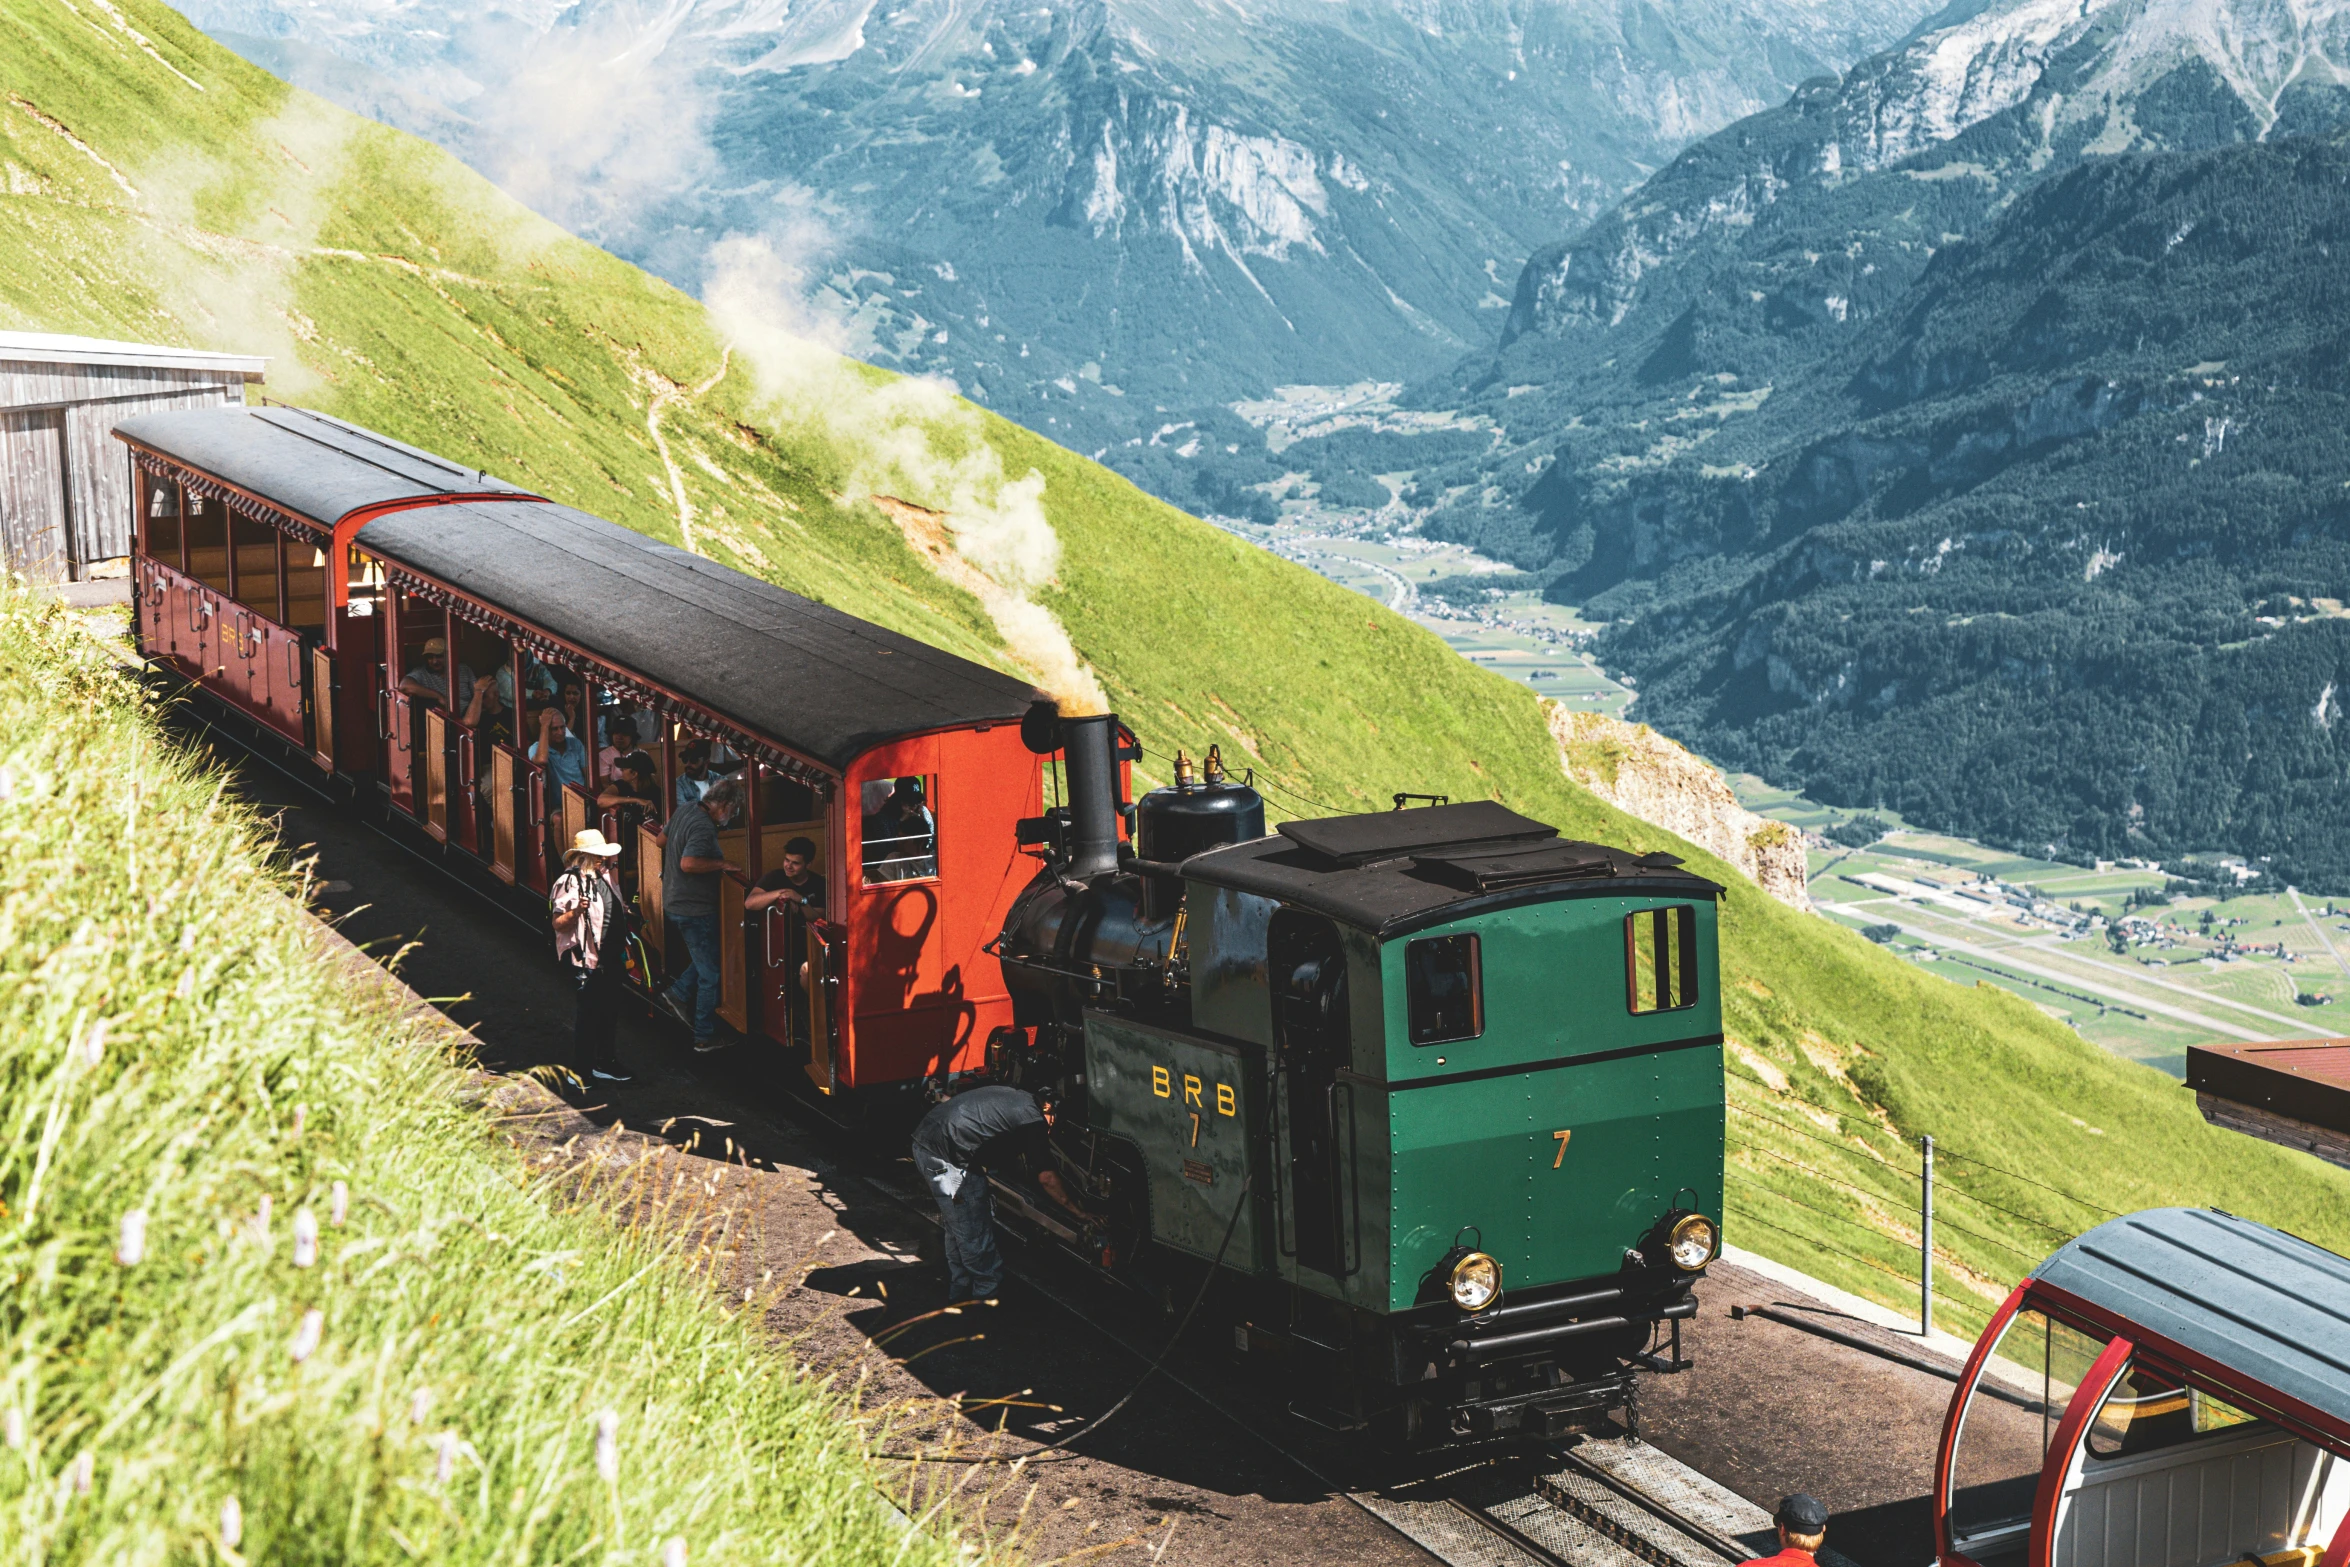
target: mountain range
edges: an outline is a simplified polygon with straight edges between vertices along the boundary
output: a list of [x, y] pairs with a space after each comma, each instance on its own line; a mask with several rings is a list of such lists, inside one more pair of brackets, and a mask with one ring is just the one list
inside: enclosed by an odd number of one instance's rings
[[1609, 626], [1600, 651], [1640, 684], [1640, 715], [1723, 761], [1848, 805], [1886, 805], [1947, 828], [2067, 857], [2245, 855], [2306, 886], [2350, 887], [2349, 733], [2337, 721], [2350, 678], [2350, 438], [2345, 437], [2342, 245], [2349, 242], [2350, 7], [2339, 0], [1992, 0], [1946, 11], [1899, 46], [1695, 144], [1620, 205], [1524, 267], [1498, 344], [1406, 398], [1498, 432], [1473, 454], [1390, 440], [1374, 461], [1411, 473], [1424, 529], [1506, 557]]
[[1096, 0], [1049, 8], [971, 0], [400, 0], [356, 10], [287, 0], [193, 0], [190, 18], [255, 61], [352, 108], [438, 141], [546, 215], [695, 292], [707, 284], [715, 243], [755, 235], [774, 249], [811, 324], [873, 363], [947, 378], [976, 400], [1114, 466], [1193, 511], [1272, 515], [1257, 485], [1283, 472], [1257, 428], [1232, 410], [1283, 385], [1406, 381], [1491, 344], [1509, 310], [1510, 281], [1528, 252], [1605, 211], [1688, 143], [1895, 38], [1925, 10], [1925, 0]]

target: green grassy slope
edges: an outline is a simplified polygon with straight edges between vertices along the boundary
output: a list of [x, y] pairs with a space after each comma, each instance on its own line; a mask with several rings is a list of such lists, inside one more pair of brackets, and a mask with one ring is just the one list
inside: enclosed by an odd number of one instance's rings
[[[232, 1498], [243, 1522], [223, 1561], [654, 1561], [678, 1538], [694, 1563], [953, 1560], [949, 1542], [899, 1539], [834, 1411], [739, 1322], [713, 1310], [690, 1227], [701, 1189], [664, 1181], [676, 1162], [648, 1161], [609, 1194], [641, 1222], [627, 1232], [567, 1199], [566, 1160], [532, 1166], [475, 1107], [470, 1076], [322, 960], [264, 824], [221, 800], [219, 782], [166, 742], [136, 685], [45, 600], [0, 587], [0, 1214], [0, 1546], [16, 1561], [209, 1561]], [[617, 1479], [598, 1474], [598, 1419], [613, 1411]], [[126, 1261], [125, 1215], [145, 1218]]]
[[[976, 474], [978, 513], [1016, 512], [988, 476], [1038, 473], [1060, 556], [1024, 569], [1110, 697], [1159, 753], [1220, 743], [1235, 765], [1259, 765], [1284, 811], [1379, 806], [1397, 788], [1499, 798], [1572, 833], [1658, 848], [1675, 842], [1565, 782], [1532, 695], [1453, 656], [1438, 640], [1365, 600], [1173, 511], [1038, 436], [813, 351], [781, 349], [737, 308], [723, 313], [739, 353], [697, 303], [531, 218], [431, 148], [318, 105], [224, 54], [159, 5], [130, 0], [123, 11], [160, 57], [205, 86], [194, 92], [100, 12], [0, 0], [0, 187], [0, 317], [25, 326], [276, 350], [275, 391], [500, 472], [655, 535], [679, 538], [681, 515], [647, 416], [653, 411], [702, 548], [773, 580], [974, 657], [1015, 668], [982, 584], [936, 570], [879, 509], [834, 498], [870, 490], [941, 508]], [[2064, 1187], [2088, 1206], [1964, 1163], [1945, 1169], [1957, 1205], [1940, 1233], [1959, 1320], [2096, 1213], [2170, 1201], [2216, 1203], [2350, 1248], [2350, 1176], [2204, 1127], [2173, 1082], [2105, 1055], [2008, 996], [1923, 976], [1852, 935], [1774, 904], [1716, 862], [1676, 846], [1733, 888], [1724, 929], [1734, 1094], [1732, 1239], [1899, 1303], [1914, 1138]], [[1021, 553], [1017, 519], [974, 533], [965, 554], [992, 562]]]

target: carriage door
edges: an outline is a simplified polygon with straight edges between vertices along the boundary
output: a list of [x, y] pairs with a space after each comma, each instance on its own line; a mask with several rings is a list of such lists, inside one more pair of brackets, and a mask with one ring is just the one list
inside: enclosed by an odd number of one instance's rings
[[518, 881], [519, 860], [518, 823], [518, 780], [521, 769], [516, 752], [506, 744], [496, 744], [489, 747], [490, 868], [501, 880], [511, 883]]
[[312, 748], [313, 759], [322, 770], [330, 774], [336, 769], [335, 727], [335, 701], [336, 687], [333, 655], [325, 646], [318, 646], [310, 650], [310, 697], [313, 715]]
[[424, 742], [422, 760], [423, 825], [430, 836], [444, 844], [448, 839], [450, 827], [450, 776], [451, 726], [444, 712], [436, 706], [423, 714]]
[[1274, 913], [1268, 933], [1269, 972], [1273, 978], [1274, 1040], [1286, 1085], [1285, 1108], [1294, 1250], [1298, 1263], [1337, 1278], [1347, 1277], [1359, 1260], [1350, 1234], [1351, 1222], [1351, 1089], [1338, 1075], [1352, 1064], [1347, 965], [1336, 925], [1325, 918], [1285, 908]]

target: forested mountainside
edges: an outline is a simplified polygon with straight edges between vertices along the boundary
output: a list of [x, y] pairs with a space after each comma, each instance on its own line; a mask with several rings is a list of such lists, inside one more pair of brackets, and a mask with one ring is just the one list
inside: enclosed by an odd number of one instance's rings
[[[1612, 808], [1569, 781], [1537, 698], [1382, 607], [1153, 500], [1107, 470], [926, 385], [853, 364], [777, 329], [774, 302], [736, 280], [707, 307], [532, 216], [435, 148], [296, 92], [219, 48], [155, 0], [116, 0], [112, 9], [0, 0], [0, 325], [272, 353], [267, 394], [360, 421], [940, 646], [1061, 686], [1093, 680], [1149, 746], [1139, 781], [1165, 780], [1171, 752], [1220, 744], [1234, 767], [1253, 769], [1280, 817], [1385, 807], [1397, 788], [1501, 800], [1576, 837], [1675, 853], [1724, 886], [1722, 973], [1733, 1104], [1729, 1238], [1883, 1299], [1903, 1298], [1915, 1236], [1885, 1190], [1914, 1191], [1914, 1140], [1925, 1131], [1985, 1165], [1947, 1177], [1997, 1206], [1937, 1248], [1956, 1321], [1980, 1321], [2027, 1260], [2101, 1210], [2211, 1201], [2337, 1245], [2350, 1244], [2350, 1174], [2204, 1125], [2171, 1078], [2107, 1054], [2004, 991], [1951, 985], [1826, 920], [1781, 905], [1716, 856]], [[2069, 1197], [1997, 1176], [1996, 1168], [2067, 1171]], [[1826, 1129], [1794, 1164], [1775, 1153], [1786, 1125]]]
[[2337, 728], [2350, 558], [2341, 315], [2349, 160], [2335, 140], [2350, 100], [2328, 61], [2350, 59], [2350, 7], [2024, 3], [1987, 5], [1700, 144], [1575, 240], [1528, 263], [1499, 353], [1465, 366], [1452, 392], [1509, 431], [1496, 451], [1418, 475], [1430, 532], [1471, 541], [1552, 578], [1551, 593], [1615, 621], [1602, 650], [1644, 690], [1638, 715], [1728, 765], [1997, 841], [2073, 855], [2246, 853], [2307, 886], [2350, 887]]
[[1271, 500], [1246, 488], [1281, 474], [1260, 433], [1229, 406], [1288, 384], [1398, 380], [1434, 371], [1492, 338], [1525, 254], [1604, 210], [1687, 143], [1890, 41], [1927, 9], [1927, 0], [1175, 0], [1093, 0], [1042, 8], [994, 0], [717, 0], [499, 4], [406, 0], [361, 11], [281, 0], [194, 0], [191, 17], [251, 58], [348, 106], [435, 139], [541, 212], [696, 293], [722, 235], [761, 235], [780, 251], [841, 346], [880, 365], [951, 377], [966, 394], [1198, 511], [1270, 515]]

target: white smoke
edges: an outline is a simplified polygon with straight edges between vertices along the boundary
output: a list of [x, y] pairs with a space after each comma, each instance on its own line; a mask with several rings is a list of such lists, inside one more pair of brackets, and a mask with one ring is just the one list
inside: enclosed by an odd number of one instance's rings
[[[714, 322], [753, 372], [761, 417], [821, 436], [842, 462], [843, 503], [874, 500], [949, 579], [978, 596], [1009, 650], [1068, 713], [1104, 711], [1107, 697], [1055, 616], [1034, 595], [1052, 583], [1061, 559], [1061, 544], [1045, 510], [1045, 477], [1035, 470], [1008, 477], [980, 414], [946, 383], [930, 378], [889, 376], [847, 358], [839, 346], [840, 330], [807, 307], [807, 271], [768, 238], [735, 236], [711, 249], [703, 295]], [[947, 561], [924, 535], [935, 517], [954, 558]]]

